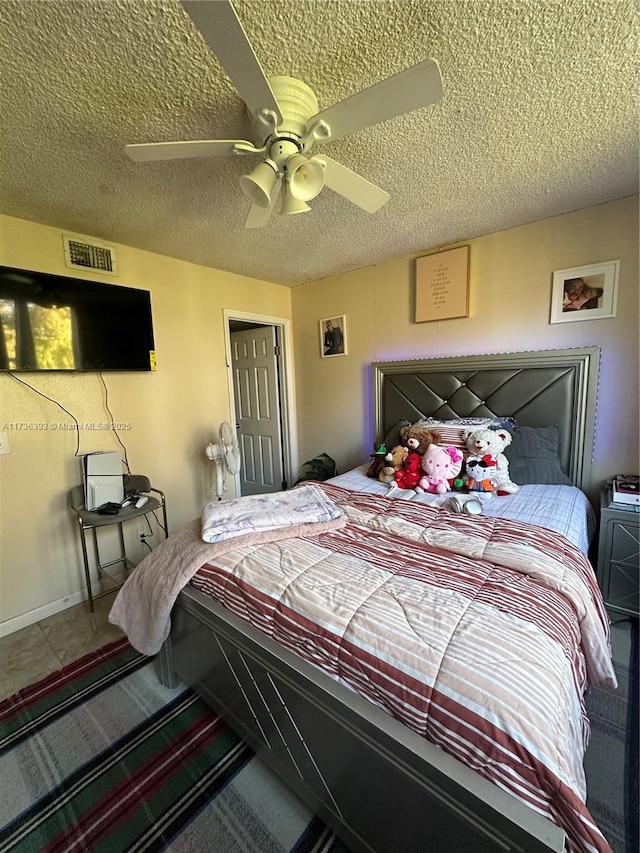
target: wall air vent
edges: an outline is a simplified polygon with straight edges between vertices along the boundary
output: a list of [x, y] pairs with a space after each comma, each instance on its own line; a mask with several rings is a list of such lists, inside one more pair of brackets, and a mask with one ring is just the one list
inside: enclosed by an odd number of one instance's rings
[[67, 267], [75, 269], [90, 269], [104, 274], [117, 275], [117, 268], [114, 250], [110, 247], [88, 243], [80, 239], [69, 236], [63, 235], [65, 262]]

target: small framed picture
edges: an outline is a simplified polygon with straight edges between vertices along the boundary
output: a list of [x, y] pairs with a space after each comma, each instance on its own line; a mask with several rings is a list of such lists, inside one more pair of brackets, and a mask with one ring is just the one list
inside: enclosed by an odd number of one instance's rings
[[616, 317], [617, 294], [620, 260], [616, 260], [570, 269], [560, 270], [553, 273], [550, 323], [559, 323]]
[[346, 355], [347, 353], [347, 343], [346, 320], [345, 315], [340, 315], [319, 320], [320, 347], [321, 357], [325, 358]]

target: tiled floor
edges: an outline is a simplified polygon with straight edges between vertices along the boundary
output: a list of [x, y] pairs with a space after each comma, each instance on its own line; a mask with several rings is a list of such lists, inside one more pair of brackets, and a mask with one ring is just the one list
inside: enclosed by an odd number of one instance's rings
[[0, 639], [0, 701], [23, 687], [33, 683], [46, 675], [103, 646], [124, 636], [121, 630], [108, 622], [108, 614], [115, 596], [115, 592], [95, 600], [95, 628], [87, 602], [82, 603]]

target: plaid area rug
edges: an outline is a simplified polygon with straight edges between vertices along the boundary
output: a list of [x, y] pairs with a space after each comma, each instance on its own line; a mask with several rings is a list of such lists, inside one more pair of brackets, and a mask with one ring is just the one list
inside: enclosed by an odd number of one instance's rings
[[150, 660], [134, 651], [123, 639], [51, 675], [0, 703], [0, 851], [123, 853], [127, 851], [202, 851], [206, 853], [346, 853], [346, 847], [257, 759], [249, 747], [187, 687], [169, 690], [159, 685]]
[[638, 840], [640, 836], [640, 799], [639, 795], [640, 749], [640, 677], [639, 628], [637, 618], [622, 618], [612, 624], [612, 645], [614, 665], [619, 684], [618, 690], [594, 687], [586, 698], [586, 709], [591, 722], [591, 741], [585, 756], [585, 768], [588, 794], [587, 803], [593, 816], [615, 853], [638, 853]]

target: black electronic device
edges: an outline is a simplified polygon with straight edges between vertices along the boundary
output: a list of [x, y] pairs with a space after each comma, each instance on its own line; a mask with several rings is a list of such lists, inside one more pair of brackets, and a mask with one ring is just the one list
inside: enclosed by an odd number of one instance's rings
[[150, 293], [146, 290], [70, 277], [0, 266], [0, 371], [155, 371], [155, 355]]
[[112, 502], [107, 502], [99, 507], [96, 511], [98, 514], [105, 515], [116, 515], [120, 512], [121, 506], [120, 504]]

